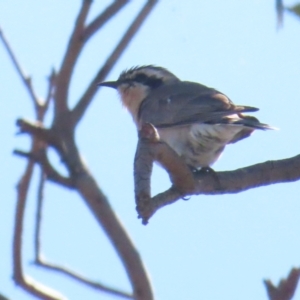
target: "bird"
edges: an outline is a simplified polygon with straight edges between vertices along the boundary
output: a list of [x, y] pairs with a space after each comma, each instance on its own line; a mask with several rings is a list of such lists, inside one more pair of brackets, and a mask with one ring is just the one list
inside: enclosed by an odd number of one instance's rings
[[256, 118], [243, 113], [259, 111], [259, 108], [242, 105], [236, 105], [224, 94], [213, 88], [208, 87], [202, 84], [188, 81], [182, 81], [175, 75], [165, 68], [153, 65], [145, 65], [133, 67], [122, 72], [116, 81], [106, 81], [98, 84], [99, 86], [108, 87], [116, 89], [125, 108], [129, 111], [138, 130], [146, 123], [151, 123], [157, 130], [160, 140], [168, 144], [184, 161], [193, 171], [210, 168], [219, 158], [228, 144], [235, 143], [250, 136], [254, 130], [266, 130], [275, 128], [261, 122]]

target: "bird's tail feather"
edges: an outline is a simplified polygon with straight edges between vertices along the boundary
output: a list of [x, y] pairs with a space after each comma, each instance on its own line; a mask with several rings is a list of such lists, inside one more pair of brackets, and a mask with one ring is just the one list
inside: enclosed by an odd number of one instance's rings
[[233, 124], [241, 124], [245, 126], [257, 129], [264, 130], [278, 130], [278, 128], [268, 125], [269, 124], [260, 123], [258, 119], [252, 116], [250, 116], [240, 115], [241, 119], [234, 121], [233, 120]]

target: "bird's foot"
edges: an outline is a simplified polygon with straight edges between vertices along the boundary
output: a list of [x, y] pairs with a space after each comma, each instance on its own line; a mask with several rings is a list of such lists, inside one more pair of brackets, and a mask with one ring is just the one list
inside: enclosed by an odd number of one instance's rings
[[215, 183], [215, 189], [217, 190], [221, 190], [222, 188], [222, 186], [220, 180], [216, 171], [215, 171], [210, 167], [202, 167], [201, 169], [193, 170], [192, 170], [195, 175], [206, 176], [211, 176]]

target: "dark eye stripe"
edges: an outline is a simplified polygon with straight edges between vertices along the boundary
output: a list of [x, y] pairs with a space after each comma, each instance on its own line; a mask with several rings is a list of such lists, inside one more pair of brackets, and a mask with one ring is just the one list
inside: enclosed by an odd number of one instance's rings
[[154, 76], [149, 76], [139, 73], [141, 74], [137, 74], [135, 78], [133, 78], [134, 81], [147, 85], [152, 88], [156, 88], [160, 86], [163, 82], [163, 80]]
[[140, 83], [145, 83], [149, 77], [144, 74], [142, 74], [140, 73], [136, 75], [134, 79], [136, 81]]

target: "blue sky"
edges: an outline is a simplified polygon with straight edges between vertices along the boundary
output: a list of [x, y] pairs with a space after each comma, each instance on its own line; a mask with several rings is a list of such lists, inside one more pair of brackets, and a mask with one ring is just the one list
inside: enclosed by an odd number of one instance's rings
[[[192, 197], [189, 201], [180, 201], [159, 211], [145, 228], [136, 217], [133, 190], [132, 164], [137, 140], [135, 129], [130, 116], [121, 106], [115, 91], [103, 88], [97, 95], [78, 129], [76, 138], [83, 157], [133, 240], [143, 259], [151, 279], [157, 300], [201, 299], [260, 300], [267, 299], [262, 281], [265, 277], [276, 283], [289, 272], [291, 267], [300, 265], [299, 213], [300, 209], [299, 183], [279, 184], [252, 190], [234, 195]], [[199, 82], [216, 88], [229, 96], [235, 103], [259, 107], [260, 111], [254, 114], [263, 122], [278, 127], [279, 131], [257, 132], [248, 139], [227, 147], [222, 157], [214, 166], [215, 170], [231, 170], [272, 159], [282, 159], [299, 154], [300, 146], [298, 140], [300, 100], [300, 22], [294, 16], [285, 15], [283, 29], [277, 31], [274, 1], [255, 0], [251, 1], [191, 1], [168, 0], [159, 2], [144, 25], [107, 78], [116, 79], [121, 71], [134, 65], [153, 64], [165, 67], [182, 79]], [[89, 277], [129, 291], [130, 287], [124, 271], [111, 246], [84, 203], [76, 193], [61, 189], [51, 183], [46, 186], [42, 246], [44, 255], [50, 260], [68, 266]], [[11, 1], [0, 2], [0, 23], [24, 68], [33, 78], [34, 87], [42, 98], [46, 92], [46, 79], [52, 66], [58, 68], [81, 1], [57, 1]], [[11, 240], [16, 195], [15, 186], [26, 162], [12, 155], [14, 148], [29, 149], [28, 137], [16, 136], [15, 119], [19, 117], [33, 118], [32, 106], [25, 90], [1, 45], [0, 47], [0, 107], [2, 122], [1, 130], [2, 144], [0, 152], [2, 170], [0, 177], [2, 188], [0, 223], [1, 256], [0, 279], [0, 292], [14, 299], [32, 299], [11, 281]], [[132, 18], [144, 2], [136, 0], [132, 2], [94, 38], [81, 56], [72, 81], [70, 104], [74, 105], [89, 81], [104, 61]], [[28, 274], [64, 294], [70, 299], [114, 299], [108, 295], [98, 293], [56, 274], [42, 270], [30, 264], [33, 256], [32, 235], [34, 227], [35, 200], [37, 182], [33, 182], [26, 214], [24, 242], [24, 267]], [[154, 195], [170, 186], [166, 173], [157, 167], [154, 171], [152, 183]], [[105, 7], [110, 1], [94, 1], [90, 19]], [[58, 158], [52, 153], [52, 160], [58, 165]], [[300, 290], [294, 298], [300, 300]], [[46, 120], [51, 123], [51, 113]], [[36, 179], [40, 173], [36, 170]]]

